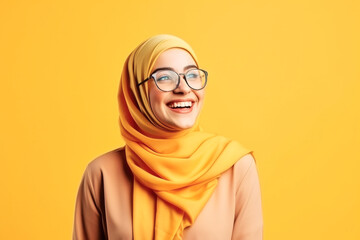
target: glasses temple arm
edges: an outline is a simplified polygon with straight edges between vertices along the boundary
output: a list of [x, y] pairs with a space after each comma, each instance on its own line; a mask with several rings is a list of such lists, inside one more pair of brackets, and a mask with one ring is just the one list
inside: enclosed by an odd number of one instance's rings
[[148, 77], [148, 78], [137, 84], [137, 86], [139, 86], [152, 78], [153, 77]]

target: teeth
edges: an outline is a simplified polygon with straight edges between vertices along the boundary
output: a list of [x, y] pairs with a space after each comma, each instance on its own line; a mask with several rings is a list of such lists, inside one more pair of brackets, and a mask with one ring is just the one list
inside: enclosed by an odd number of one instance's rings
[[192, 102], [190, 101], [188, 102], [174, 102], [169, 105], [169, 107], [174, 108], [179, 108], [190, 107], [192, 106]]

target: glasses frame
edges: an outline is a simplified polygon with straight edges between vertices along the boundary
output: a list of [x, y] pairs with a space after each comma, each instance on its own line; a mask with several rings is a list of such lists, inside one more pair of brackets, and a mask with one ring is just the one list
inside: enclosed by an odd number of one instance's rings
[[[159, 87], [156, 80], [155, 79], [154, 74], [159, 71], [162, 71], [162, 69], [157, 70], [153, 72], [150, 76], [141, 82], [136, 85], [139, 86], [149, 80], [152, 79], [154, 80], [155, 84], [160, 91], [166, 92], [170, 92], [175, 90], [179, 86], [181, 79], [180, 80], [180, 75], [182, 75], [186, 83], [191, 89], [196, 90], [200, 90], [204, 88], [207, 84], [207, 82], [208, 72], [205, 70], [197, 68], [187, 70], [185, 73], [178, 73], [170, 69], [166, 71], [171, 71], [177, 74], [178, 78], [178, 80], [175, 88], [171, 90], [164, 90]], [[196, 89], [190, 86], [186, 78], [186, 74], [190, 71], [195, 69], [204, 72], [205, 76], [205, 82], [203, 87], [199, 89]]]

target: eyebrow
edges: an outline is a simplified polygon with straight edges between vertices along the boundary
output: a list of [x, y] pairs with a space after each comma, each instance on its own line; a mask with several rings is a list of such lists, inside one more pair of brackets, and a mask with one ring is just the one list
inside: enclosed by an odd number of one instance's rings
[[[158, 71], [163, 70], [171, 70], [175, 72], [176, 72], [175, 69], [174, 69], [170, 67], [165, 67], [161, 68], [158, 68], [153, 71], [152, 74]], [[195, 69], [199, 68], [195, 65], [188, 65], [184, 67], [183, 70], [185, 71], [192, 68], [197, 68]]]

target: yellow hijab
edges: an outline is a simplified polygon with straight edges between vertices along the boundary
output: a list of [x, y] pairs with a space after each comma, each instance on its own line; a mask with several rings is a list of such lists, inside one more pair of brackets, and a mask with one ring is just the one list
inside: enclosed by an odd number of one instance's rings
[[135, 240], [157, 239], [155, 240], [182, 239], [184, 229], [193, 223], [211, 196], [217, 184], [219, 176], [225, 171], [230, 168], [244, 155], [250, 152], [236, 142], [223, 137], [201, 131], [198, 122], [190, 129], [175, 131], [158, 121], [154, 115], [150, 107], [148, 95], [147, 83], [137, 86], [137, 84], [147, 78], [158, 56], [167, 49], [174, 48], [181, 48], [189, 52], [198, 65], [197, 59], [191, 47], [183, 40], [171, 35], [157, 35], [140, 44], [129, 56], [125, 62], [121, 78], [118, 97], [120, 112], [120, 127], [121, 133], [126, 143], [125, 151], [126, 155], [126, 160], [134, 176], [133, 189], [133, 235]]

